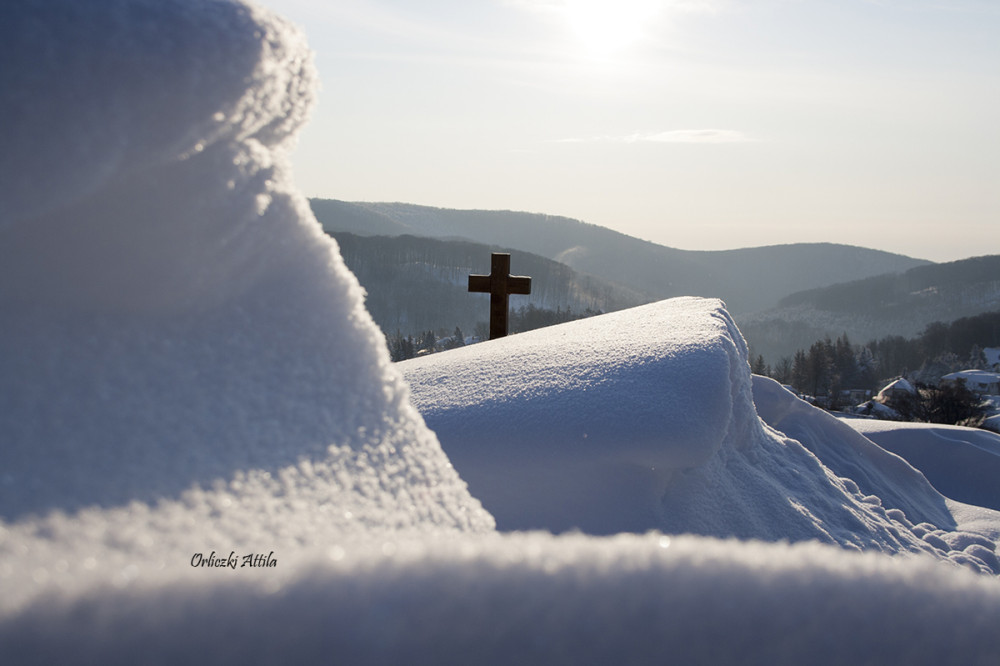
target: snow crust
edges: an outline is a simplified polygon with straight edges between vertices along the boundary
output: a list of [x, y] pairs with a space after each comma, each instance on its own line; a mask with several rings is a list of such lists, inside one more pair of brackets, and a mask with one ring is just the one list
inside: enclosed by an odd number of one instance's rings
[[874, 419], [844, 419], [844, 423], [881, 447], [898, 455], [923, 473], [936, 489], [951, 499], [1000, 511], [1000, 434], [986, 430], [936, 424], [879, 421]]
[[[684, 299], [536, 334], [439, 356], [413, 386], [450, 437], [466, 428], [496, 445], [522, 427], [507, 456], [456, 439], [450, 447], [469, 464], [506, 466], [507, 482], [534, 496], [549, 519], [580, 526], [598, 509], [593, 527], [661, 531], [605, 537], [495, 532], [493, 517], [473, 497], [417, 411], [362, 302], [363, 294], [292, 184], [285, 154], [314, 99], [315, 75], [299, 31], [252, 5], [218, 0], [14, 0], [3, 5], [0, 31], [0, 391], [0, 662], [5, 663], [547, 663], [993, 663], [1000, 650], [1000, 590], [993, 573], [1000, 520], [987, 508], [945, 503], [900, 459], [880, 454], [748, 374], [745, 344], [720, 302]], [[760, 421], [759, 411], [803, 439], [797, 442]], [[773, 543], [672, 534], [665, 531], [778, 540]], [[504, 515], [533, 520], [525, 504]], [[467, 368], [494, 363], [491, 378]], [[233, 559], [234, 568], [198, 565]]]
[[[0, 230], [0, 513], [0, 559], [17, 563], [0, 568], [3, 608], [18, 604], [32, 589], [24, 579], [26, 562], [59, 562], [61, 551], [100, 558], [106, 569], [91, 571], [77, 561], [63, 571], [47, 571], [44, 587], [87, 586], [131, 566], [143, 573], [171, 552], [184, 565], [194, 552], [275, 550], [386, 530], [491, 531], [494, 521], [472, 497], [407, 399], [407, 390], [388, 357], [383, 337], [364, 309], [363, 292], [291, 183], [284, 153], [314, 99], [315, 75], [301, 34], [282, 19], [236, 2], [120, 1], [93, 3], [46, 1], [6, 3], [2, 23], [4, 204]], [[21, 199], [21, 175], [32, 196]]]
[[47, 598], [0, 627], [0, 644], [16, 657], [26, 652], [44, 664], [78, 661], [83, 654], [98, 663], [274, 663], [330, 661], [353, 664], [668, 663], [701, 664], [992, 664], [1000, 650], [1000, 591], [995, 581], [930, 560], [849, 553], [811, 542], [793, 545], [657, 535], [620, 535], [606, 538], [522, 533], [451, 540], [388, 541], [374, 544], [349, 543], [332, 546], [328, 552], [262, 572], [199, 572], [166, 585], [141, 584], [95, 591], [72, 602]]
[[655, 531], [774, 541], [816, 540], [850, 549], [928, 553], [990, 573], [999, 573], [994, 557], [972, 558], [964, 548], [940, 548], [941, 533], [961, 531], [944, 498], [914, 467], [767, 379], [750, 375], [746, 345], [721, 301], [683, 297], [400, 363], [417, 406], [474, 494], [494, 516], [500, 530], [544, 529], [555, 532], [577, 529], [594, 534]]
[[743, 340], [719, 302], [682, 299], [551, 327], [399, 364], [412, 388], [414, 402], [477, 497], [489, 507], [502, 529], [582, 529], [596, 534], [658, 527], [663, 519], [655, 502], [676, 472], [706, 464], [726, 440], [742, 445], [744, 431], [760, 427], [750, 402], [749, 374], [737, 366], [746, 355]]

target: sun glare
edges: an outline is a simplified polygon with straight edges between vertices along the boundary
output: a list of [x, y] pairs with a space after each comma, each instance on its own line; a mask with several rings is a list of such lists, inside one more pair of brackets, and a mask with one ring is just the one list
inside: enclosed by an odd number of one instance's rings
[[607, 57], [623, 51], [638, 42], [642, 38], [646, 22], [653, 17], [658, 3], [654, 0], [566, 0], [565, 11], [570, 27], [582, 45], [590, 55], [597, 57]]

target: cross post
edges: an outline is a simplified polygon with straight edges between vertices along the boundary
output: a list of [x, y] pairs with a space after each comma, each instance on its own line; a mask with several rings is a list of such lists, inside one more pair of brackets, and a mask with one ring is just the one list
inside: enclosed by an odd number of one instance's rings
[[508, 316], [509, 302], [508, 295], [513, 294], [530, 294], [531, 288], [531, 278], [526, 276], [516, 276], [510, 275], [510, 253], [491, 253], [491, 275], [470, 275], [468, 282], [468, 291], [490, 293], [490, 340], [506, 336], [508, 332]]

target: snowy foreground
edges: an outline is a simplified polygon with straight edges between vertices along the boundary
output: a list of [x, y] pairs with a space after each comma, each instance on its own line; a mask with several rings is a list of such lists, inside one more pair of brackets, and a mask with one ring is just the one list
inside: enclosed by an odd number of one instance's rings
[[[750, 376], [745, 343], [721, 302], [705, 299], [675, 299], [400, 363], [416, 404], [473, 494], [496, 519], [499, 530], [581, 530], [594, 534], [658, 531], [773, 541], [814, 540], [860, 550], [927, 553], [993, 575], [1000, 574], [994, 543], [1000, 532], [1000, 514], [968, 509], [943, 497], [912, 465], [874, 444], [834, 417], [803, 402], [769, 378]], [[979, 535], [966, 531], [960, 516], [991, 513], [996, 528]], [[966, 484], [971, 495], [985, 497], [997, 486], [987, 473]], [[925, 463], [943, 467], [952, 451], [938, 446]], [[957, 428], [989, 441], [1000, 442], [1000, 435]], [[931, 430], [904, 431], [924, 439]], [[1000, 447], [982, 456], [996, 459]]]
[[923, 472], [934, 487], [951, 499], [1000, 511], [1000, 435], [987, 430], [935, 424], [902, 423], [847, 417], [844, 422], [882, 447], [902, 457]]
[[819, 663], [995, 664], [1000, 653], [1000, 569], [996, 558], [1000, 513], [941, 496], [910, 464], [767, 381], [750, 375], [742, 338], [721, 302], [696, 299], [674, 300], [392, 366], [356, 282], [292, 185], [285, 154], [314, 99], [315, 76], [299, 33], [282, 20], [242, 3], [193, 0], [13, 0], [0, 9], [0, 165], [0, 663], [299, 663]]

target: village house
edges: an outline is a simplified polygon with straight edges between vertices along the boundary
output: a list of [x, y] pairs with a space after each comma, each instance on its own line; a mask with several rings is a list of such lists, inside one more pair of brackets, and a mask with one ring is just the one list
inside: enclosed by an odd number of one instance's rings
[[941, 383], [947, 383], [963, 381], [967, 389], [979, 395], [1000, 395], [1000, 373], [973, 369], [955, 372], [941, 377]]
[[900, 377], [887, 385], [880, 390], [875, 399], [879, 402], [884, 404], [889, 401], [904, 394], [909, 395], [917, 395], [917, 389], [907, 379]]

